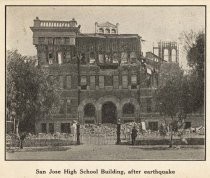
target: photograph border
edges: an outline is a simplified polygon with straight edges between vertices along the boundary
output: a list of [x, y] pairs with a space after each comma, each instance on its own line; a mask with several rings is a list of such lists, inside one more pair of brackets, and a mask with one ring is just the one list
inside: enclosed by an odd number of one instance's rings
[[[51, 5], [4, 5], [5, 13], [4, 12], [5, 18], [5, 45], [5, 72], [5, 110], [4, 108], [5, 114], [5, 118], [4, 122], [5, 126], [4, 137], [5, 141], [4, 142], [4, 161], [47, 161], [45, 162], [52, 161], [100, 161], [153, 161], [180, 161], [206, 161], [206, 149], [207, 151], [206, 139], [207, 135], [206, 134], [206, 130], [207, 126], [206, 121], [206, 75], [206, 66], [207, 46], [207, 5], [83, 5], [56, 5], [49, 4]], [[198, 7], [204, 7], [205, 9], [205, 26], [204, 30], [205, 34], [205, 47], [204, 54], [205, 52], [204, 70], [205, 68], [204, 75], [204, 123], [205, 131], [204, 144], [205, 154], [203, 160], [197, 160], [199, 159], [193, 160], [187, 160], [183, 159], [177, 160], [172, 159], [162, 160], [135, 160], [97, 160], [99, 159], [93, 160], [54, 160], [49, 158], [48, 160], [44, 160], [40, 159], [36, 160], [26, 160], [22, 159], [14, 160], [9, 160], [6, 156], [6, 108], [6, 97], [7, 93], [6, 80], [7, 71], [6, 70], [7, 66], [6, 64], [7, 38], [7, 8], [9, 8], [10, 7], [149, 7]]]

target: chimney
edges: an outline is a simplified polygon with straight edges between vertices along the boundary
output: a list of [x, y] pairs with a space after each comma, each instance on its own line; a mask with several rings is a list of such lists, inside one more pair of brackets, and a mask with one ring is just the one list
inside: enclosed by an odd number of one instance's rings
[[41, 23], [40, 19], [38, 18], [40, 17], [36, 17], [36, 19], [34, 21], [34, 27], [40, 27]]

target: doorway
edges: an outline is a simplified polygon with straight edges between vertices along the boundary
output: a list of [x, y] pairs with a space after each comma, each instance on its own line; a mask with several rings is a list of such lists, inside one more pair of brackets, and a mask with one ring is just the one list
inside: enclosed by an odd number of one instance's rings
[[102, 123], [112, 123], [116, 124], [117, 122], [117, 112], [116, 105], [112, 102], [107, 102], [103, 104], [102, 109]]

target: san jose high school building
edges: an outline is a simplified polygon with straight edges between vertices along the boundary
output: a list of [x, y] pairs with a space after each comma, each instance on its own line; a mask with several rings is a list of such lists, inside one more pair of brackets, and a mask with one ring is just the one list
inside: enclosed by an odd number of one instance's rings
[[[62, 92], [60, 110], [51, 118], [46, 119], [38, 118], [36, 125], [36, 132], [48, 132], [52, 133], [57, 132], [70, 132], [71, 124], [75, 120], [81, 123], [111, 123], [135, 121], [138, 122], [145, 122], [147, 127], [152, 130], [157, 130], [161, 119], [156, 111], [156, 107], [153, 98], [154, 93], [158, 85], [158, 70], [162, 62], [160, 58], [157, 58], [152, 65], [145, 64], [145, 60], [142, 55], [141, 46], [141, 37], [137, 34], [118, 34], [119, 23], [115, 25], [108, 22], [100, 24], [95, 22], [95, 33], [80, 33], [80, 27], [74, 19], [67, 21], [46, 21], [35, 18], [34, 25], [30, 28], [33, 32], [33, 43], [37, 49], [38, 65], [42, 67], [49, 72], [49, 77], [58, 81]], [[152, 68], [147, 67], [152, 66]]]

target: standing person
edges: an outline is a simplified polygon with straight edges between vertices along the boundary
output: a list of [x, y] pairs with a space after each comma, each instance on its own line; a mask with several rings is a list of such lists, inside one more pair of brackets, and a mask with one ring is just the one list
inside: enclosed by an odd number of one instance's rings
[[20, 149], [23, 149], [23, 142], [27, 135], [27, 134], [28, 133], [25, 132], [21, 133], [19, 137], [19, 142], [20, 140], [19, 145]]
[[135, 127], [135, 125], [132, 130], [131, 136], [132, 140], [132, 145], [135, 145], [135, 141], [137, 136], [137, 132], [138, 132]]
[[73, 135], [73, 141], [76, 141], [77, 139], [77, 133], [76, 135], [77, 131], [77, 125], [76, 127], [77, 123], [76, 121], [73, 121], [73, 123], [71, 127], [71, 132]]

